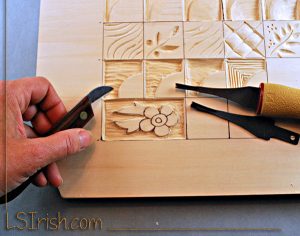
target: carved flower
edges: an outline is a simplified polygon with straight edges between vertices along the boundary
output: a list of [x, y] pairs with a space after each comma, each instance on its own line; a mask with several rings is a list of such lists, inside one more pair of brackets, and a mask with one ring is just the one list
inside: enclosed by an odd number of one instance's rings
[[160, 108], [160, 110], [154, 107], [149, 107], [145, 109], [144, 114], [146, 118], [140, 122], [140, 129], [145, 132], [149, 132], [154, 130], [154, 133], [158, 136], [162, 137], [168, 135], [170, 132], [170, 127], [172, 127], [176, 125], [178, 121], [178, 118], [174, 111], [170, 106], [165, 105]]

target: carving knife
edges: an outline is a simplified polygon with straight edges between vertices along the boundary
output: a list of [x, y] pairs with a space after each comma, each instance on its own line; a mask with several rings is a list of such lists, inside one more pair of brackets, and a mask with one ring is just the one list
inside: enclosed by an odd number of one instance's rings
[[[103, 86], [97, 88], [93, 90], [86, 96], [72, 109], [56, 124], [52, 128], [50, 131], [42, 136], [47, 136], [60, 131], [73, 128], [83, 128], [94, 116], [93, 110], [91, 104], [108, 93], [114, 89], [108, 86]], [[34, 175], [30, 177], [23, 183], [15, 189], [0, 198], [0, 204], [10, 201], [14, 199], [25, 190], [27, 186], [31, 183], [36, 175], [43, 171], [43, 168]]]
[[224, 98], [239, 104], [244, 107], [254, 111], [259, 115], [267, 117], [286, 118], [296, 119], [300, 119], [300, 89], [293, 88], [277, 84], [270, 84], [262, 83], [259, 88], [255, 87], [229, 88], [231, 89], [201, 87], [195, 86], [191, 86], [183, 84], [176, 84], [176, 88], [181, 89], [199, 92], [202, 93], [209, 94]]

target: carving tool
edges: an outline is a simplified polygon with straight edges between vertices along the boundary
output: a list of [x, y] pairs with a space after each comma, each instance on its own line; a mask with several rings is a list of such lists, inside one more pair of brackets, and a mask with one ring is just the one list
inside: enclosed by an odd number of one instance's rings
[[219, 97], [225, 98], [251, 110], [256, 111], [259, 116], [247, 116], [216, 110], [210, 108], [194, 102], [192, 103], [191, 107], [199, 111], [214, 115], [231, 122], [247, 130], [259, 138], [266, 140], [270, 140], [271, 138], [275, 138], [291, 144], [298, 145], [300, 135], [292, 131], [284, 129], [275, 125], [275, 121], [270, 117], [276, 117], [296, 119], [300, 119], [300, 90], [276, 84], [261, 84], [259, 88], [253, 87], [248, 87], [228, 89], [191, 86], [182, 84], [176, 84], [176, 88], [181, 89], [195, 91], [208, 94], [215, 95]]
[[259, 115], [267, 117], [286, 118], [296, 119], [300, 119], [300, 89], [293, 88], [281, 85], [275, 84], [268, 84], [262, 83], [259, 88], [253, 87], [231, 88], [230, 89], [201, 87], [196, 86], [192, 86], [181, 84], [176, 84], [176, 88], [181, 89], [194, 91], [207, 94], [215, 95], [219, 97], [225, 98], [229, 100], [239, 104], [244, 107], [254, 111]]
[[[108, 86], [103, 86], [97, 88], [93, 90], [86, 96], [72, 109], [56, 124], [52, 128], [50, 131], [42, 136], [47, 136], [60, 131], [73, 128], [82, 128], [94, 117], [94, 113], [91, 104], [113, 90], [113, 88]], [[23, 183], [15, 189], [0, 198], [0, 204], [10, 201], [14, 199], [26, 189], [33, 180], [33, 178], [45, 169], [43, 168], [34, 175], [29, 178]]]

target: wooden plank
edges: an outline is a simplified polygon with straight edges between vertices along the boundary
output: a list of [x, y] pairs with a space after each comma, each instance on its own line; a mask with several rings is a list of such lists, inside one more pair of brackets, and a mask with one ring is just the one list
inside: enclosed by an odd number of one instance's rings
[[[300, 169], [299, 146], [294, 146], [274, 140], [268, 142], [256, 139], [225, 139], [226, 131], [233, 128], [222, 121], [191, 110], [189, 104], [193, 101], [205, 102], [212, 107], [224, 107], [222, 102], [213, 98], [191, 98], [195, 95], [188, 94], [189, 98], [184, 98], [185, 94], [179, 90], [174, 99], [181, 99], [185, 101], [186, 118], [190, 125], [187, 129], [187, 140], [131, 141], [102, 141], [100, 137], [102, 132], [102, 101], [93, 104], [95, 117], [87, 127], [98, 140], [90, 149], [58, 163], [65, 183], [59, 189], [62, 196], [66, 198], [141, 197], [192, 196], [241, 195], [274, 194], [291, 194], [300, 193]], [[105, 0], [43, 0], [41, 6], [40, 30], [37, 74], [48, 77], [65, 101], [69, 109], [93, 88], [103, 83], [111, 83], [119, 93], [112, 93], [111, 98], [128, 98], [133, 101], [142, 99], [142, 94], [134, 95], [129, 91], [122, 91], [127, 87], [132, 89], [131, 85], [120, 85], [121, 80], [127, 79], [112, 69], [119, 81], [113, 81], [113, 76], [105, 73], [102, 80], [102, 46], [103, 26], [101, 22]], [[150, 60], [141, 62], [139, 69], [128, 73], [138, 81], [142, 75], [144, 82], [144, 98], [167, 100], [175, 94], [159, 87], [167, 88], [171, 82], [165, 79], [188, 81], [186, 76], [197, 74], [197, 71], [189, 71], [191, 66], [188, 60], [170, 58], [166, 60]], [[210, 70], [223, 73], [224, 68], [209, 69], [213, 66], [208, 59], [199, 62], [204, 72], [209, 71], [205, 78], [211, 76]], [[121, 0], [116, 12], [110, 12], [111, 16], [106, 19], [111, 24], [120, 16], [116, 13], [126, 6]], [[293, 122], [289, 124], [282, 123], [288, 128], [299, 132], [299, 124]], [[109, 57], [111, 61], [107, 61], [105, 69], [109, 71], [108, 64], [120, 59]], [[235, 130], [234, 137], [250, 137], [246, 135], [240, 135], [240, 130]], [[142, 16], [138, 14], [132, 21], [139, 22]], [[119, 22], [127, 23], [125, 17], [132, 17], [128, 13]], [[271, 80], [278, 81], [272, 72]], [[160, 81], [164, 72], [164, 85]], [[205, 137], [209, 132], [213, 138]], [[228, 110], [235, 110], [230, 104]], [[218, 130], [221, 125], [225, 132]], [[277, 61], [270, 61], [272, 66]], [[197, 82], [190, 78], [190, 83]], [[218, 60], [221, 64], [225, 58]], [[218, 139], [213, 135], [219, 133]], [[216, 131], [208, 130], [216, 127]], [[112, 4], [114, 0], [107, 0]], [[242, 110], [236, 109], [242, 114]]]

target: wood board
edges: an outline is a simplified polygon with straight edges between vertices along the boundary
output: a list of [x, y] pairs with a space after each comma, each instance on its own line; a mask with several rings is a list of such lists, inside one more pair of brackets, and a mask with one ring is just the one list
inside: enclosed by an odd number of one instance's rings
[[[276, 82], [300, 88], [300, 80], [294, 76], [300, 73], [300, 60], [297, 46], [292, 54], [285, 51], [283, 45], [274, 50], [273, 45], [266, 44], [275, 37], [271, 35], [266, 36], [270, 27], [288, 29], [298, 24], [297, 1], [289, 7], [295, 7], [295, 15], [290, 12], [276, 20], [276, 10], [269, 11], [273, 1], [248, 1], [235, 1], [235, 8], [229, 9], [233, 1], [206, 1], [206, 5], [193, 0], [181, 1], [164, 0], [154, 6], [153, 1], [133, 0], [124, 5], [124, 0], [71, 0], [41, 0], [41, 6], [37, 74], [45, 76], [52, 82], [67, 105], [70, 108], [94, 87], [104, 84], [115, 86], [116, 93], [111, 94], [104, 102], [99, 101], [93, 105], [96, 116], [87, 128], [91, 130], [98, 140], [90, 149], [58, 163], [65, 183], [59, 188], [62, 197], [71, 198], [201, 196], [277, 194], [291, 194], [300, 193], [300, 161], [299, 146], [293, 146], [274, 140], [268, 142], [256, 139], [242, 129], [222, 120], [190, 110], [189, 104], [194, 100], [219, 109], [248, 114], [248, 112], [230, 103], [211, 97], [170, 90], [170, 85], [177, 81], [200, 85], [227, 87], [255, 85], [260, 82]], [[130, 136], [121, 128], [115, 141], [103, 140], [107, 123], [106, 118], [105, 103], [110, 102], [125, 103], [146, 102], [156, 101], [153, 108], [160, 108], [167, 101], [166, 105], [172, 105], [174, 100], [183, 100], [185, 105], [181, 113], [182, 117], [175, 128], [170, 128], [169, 132], [179, 131], [172, 136], [168, 134], [163, 138], [140, 131]], [[143, 53], [129, 53], [109, 50], [113, 28], [118, 27], [121, 35], [124, 27], [131, 27], [137, 48], [141, 48]], [[249, 29], [253, 29], [259, 42], [255, 46], [241, 50], [232, 50], [231, 43], [233, 38]], [[201, 37], [201, 29], [215, 29], [213, 38], [222, 45], [211, 51], [205, 51], [206, 45], [197, 46], [202, 39], [193, 39], [193, 30], [200, 30]], [[284, 127], [300, 132], [300, 126], [298, 122], [289, 123], [281, 122]], [[248, 21], [239, 22], [241, 16], [234, 15], [243, 10]], [[122, 86], [124, 78], [134, 82], [135, 87], [129, 86]], [[203, 5], [212, 10], [204, 14], [197, 14]], [[152, 46], [157, 37], [157, 32], [161, 32], [158, 40], [167, 44]], [[170, 80], [158, 89], [162, 76]], [[172, 4], [172, 12], [165, 10]], [[291, 22], [278, 22], [283, 18]], [[289, 66], [280, 67], [281, 63]], [[281, 38], [285, 35], [281, 30]], [[140, 39], [144, 42], [139, 46]], [[248, 46], [254, 45], [247, 41]], [[110, 3], [114, 7], [112, 12]]]

